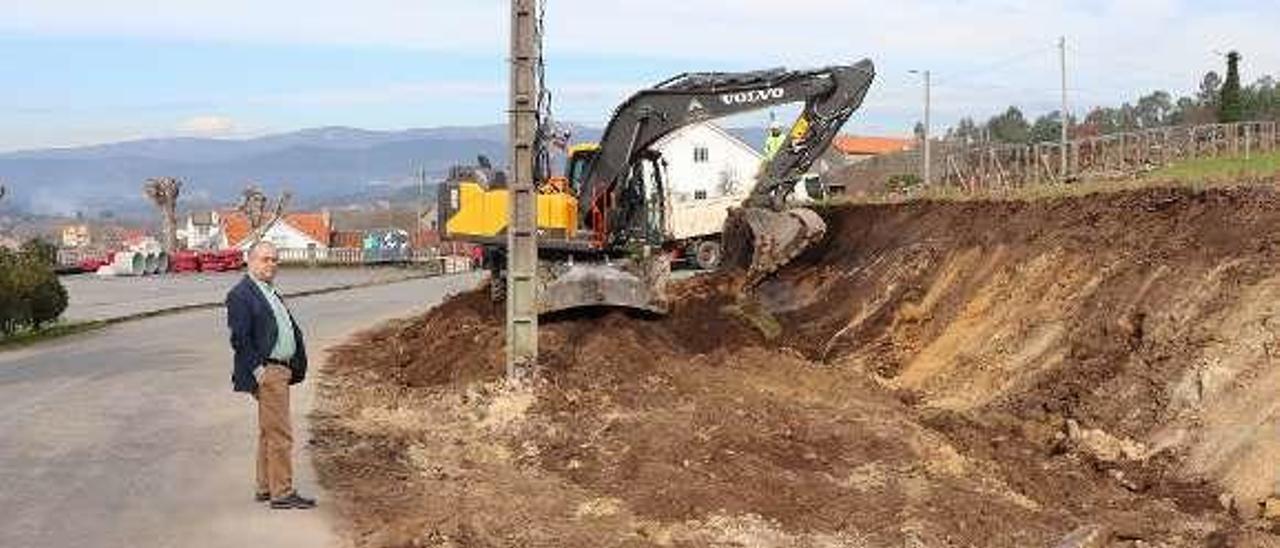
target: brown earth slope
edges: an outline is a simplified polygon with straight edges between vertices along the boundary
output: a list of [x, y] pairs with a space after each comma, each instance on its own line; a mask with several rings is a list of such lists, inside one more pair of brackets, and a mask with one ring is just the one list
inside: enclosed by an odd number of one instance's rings
[[543, 323], [541, 375], [529, 388], [501, 387], [502, 311], [479, 292], [459, 296], [426, 315], [364, 334], [331, 356], [313, 423], [320, 479], [337, 495], [358, 546], [1055, 546], [1264, 546], [1277, 540], [1253, 514], [1275, 487], [1280, 378], [1270, 359], [1280, 325], [1280, 198], [1266, 188], [1208, 191], [1157, 190], [1040, 202], [931, 203], [837, 208], [826, 213], [832, 229], [827, 240], [759, 289], [759, 298], [784, 328], [781, 337], [767, 341], [732, 306], [727, 276], [705, 276], [677, 284], [678, 306], [660, 320], [602, 311]]

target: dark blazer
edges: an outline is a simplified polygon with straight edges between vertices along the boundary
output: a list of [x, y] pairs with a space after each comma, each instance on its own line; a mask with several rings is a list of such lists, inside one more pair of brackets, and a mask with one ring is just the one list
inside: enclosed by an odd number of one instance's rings
[[[268, 301], [251, 278], [247, 274], [228, 293], [226, 298], [227, 316], [231, 345], [234, 351], [234, 365], [231, 377], [234, 390], [238, 392], [256, 392], [257, 384], [253, 372], [259, 365], [263, 365], [277, 341], [277, 328], [274, 314]], [[290, 384], [300, 383], [306, 376], [307, 360], [301, 330], [290, 312], [290, 317], [293, 322], [296, 351], [289, 365], [292, 372]]]

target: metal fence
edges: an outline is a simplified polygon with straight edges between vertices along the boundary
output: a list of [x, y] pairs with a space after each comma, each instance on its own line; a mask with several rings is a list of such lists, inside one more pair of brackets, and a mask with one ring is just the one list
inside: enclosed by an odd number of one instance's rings
[[[1247, 156], [1280, 150], [1280, 123], [1269, 121], [1168, 127], [1075, 139], [1067, 143], [1066, 173], [1062, 168], [1062, 144], [1051, 142], [1023, 145], [995, 143], [964, 143], [941, 141], [931, 144], [931, 172], [939, 175], [933, 183], [969, 189], [1011, 188], [1031, 184], [1066, 181], [1076, 178], [1123, 178], [1189, 159], [1223, 156]], [[922, 171], [922, 155], [919, 149], [872, 158], [848, 167], [837, 175], [849, 189], [884, 190], [892, 177], [904, 175], [919, 175]]]
[[[285, 248], [277, 250], [281, 264], [316, 266], [402, 264], [424, 265], [431, 268], [439, 267], [445, 273], [459, 272], [470, 268], [471, 258], [463, 255], [449, 254], [442, 254], [440, 249], [434, 247], [423, 249], [375, 249], [369, 250], [344, 248], [308, 249]], [[106, 254], [100, 251], [75, 249], [59, 249], [57, 257], [59, 265], [65, 267], [75, 266], [87, 259], [104, 259]]]
[[328, 248], [330, 249], [278, 249], [278, 256], [281, 264], [320, 266], [347, 265], [354, 266], [389, 264], [410, 264], [422, 266], [432, 269], [439, 268], [441, 273], [454, 273], [470, 270], [472, 260], [469, 256], [442, 254], [438, 248], [415, 249], [401, 248], [381, 249]]
[[314, 248], [308, 249], [287, 248], [278, 250], [279, 262], [286, 264], [336, 264], [349, 265], [423, 262], [433, 260], [440, 255], [435, 249], [414, 250], [406, 248], [385, 248], [369, 249], [347, 248]]

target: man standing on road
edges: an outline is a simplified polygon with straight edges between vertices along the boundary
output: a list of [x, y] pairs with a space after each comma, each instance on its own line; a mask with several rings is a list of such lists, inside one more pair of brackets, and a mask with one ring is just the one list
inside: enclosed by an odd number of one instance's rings
[[234, 358], [232, 381], [235, 392], [248, 392], [257, 400], [259, 432], [257, 459], [257, 489], [254, 500], [269, 503], [272, 509], [309, 509], [316, 505], [315, 500], [299, 495], [292, 487], [292, 433], [289, 399], [289, 386], [301, 382], [306, 375], [307, 361], [301, 331], [273, 286], [278, 264], [277, 249], [269, 242], [260, 241], [252, 246], [248, 253], [248, 273], [228, 294], [226, 300], [227, 318]]

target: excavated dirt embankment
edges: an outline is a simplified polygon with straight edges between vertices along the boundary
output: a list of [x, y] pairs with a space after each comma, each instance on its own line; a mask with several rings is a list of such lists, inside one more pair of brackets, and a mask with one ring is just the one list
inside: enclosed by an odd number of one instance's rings
[[1279, 540], [1256, 515], [1280, 473], [1280, 373], [1271, 356], [1280, 336], [1280, 197], [1266, 188], [1206, 191], [1156, 190], [1034, 202], [935, 203], [847, 207], [831, 210], [829, 239], [760, 288], [759, 297], [784, 329], [768, 341], [734, 309], [727, 276], [706, 276], [676, 284], [677, 304], [670, 316], [656, 320], [603, 311], [543, 323], [541, 374], [529, 389], [502, 389], [502, 311], [479, 292], [460, 295], [428, 314], [364, 334], [331, 356], [313, 425], [321, 481], [337, 495], [358, 546], [1266, 546]]

